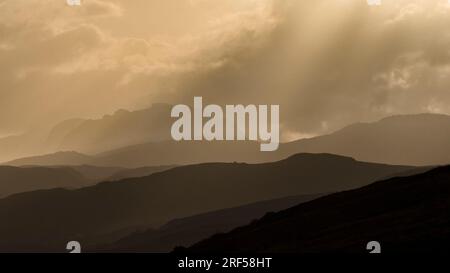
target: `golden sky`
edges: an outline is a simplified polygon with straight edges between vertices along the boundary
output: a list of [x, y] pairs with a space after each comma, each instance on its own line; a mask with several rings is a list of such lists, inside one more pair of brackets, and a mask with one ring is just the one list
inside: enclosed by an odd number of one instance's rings
[[450, 113], [450, 6], [447, 1], [429, 0], [384, 0], [380, 7], [369, 7], [364, 0], [163, 0], [82, 0], [81, 7], [70, 7], [62, 0], [0, 0], [0, 136], [25, 131], [38, 126], [49, 126], [68, 118], [97, 118], [122, 108], [130, 110], [144, 108], [156, 102], [179, 103], [191, 102], [194, 95], [203, 95], [205, 103], [280, 104], [283, 136], [292, 138], [326, 133], [354, 122], [373, 120], [391, 115], [425, 112]]

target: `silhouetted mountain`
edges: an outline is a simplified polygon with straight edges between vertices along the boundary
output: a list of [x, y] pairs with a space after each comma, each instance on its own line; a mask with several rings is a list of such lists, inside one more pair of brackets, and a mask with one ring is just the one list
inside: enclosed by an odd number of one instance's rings
[[[132, 145], [143, 143], [165, 141], [170, 139], [170, 127], [172, 123], [172, 119], [170, 115], [171, 106], [164, 104], [155, 104], [149, 108], [135, 111], [119, 110], [111, 115], [106, 115], [99, 119], [69, 119], [47, 128], [41, 128], [17, 135], [0, 138], [0, 162], [40, 154], [48, 154], [63, 151], [77, 151], [81, 153], [93, 154]], [[78, 164], [89, 164], [87, 161]]]
[[301, 196], [287, 197], [279, 199], [259, 202], [238, 207], [210, 212], [180, 219], [173, 220], [156, 230], [152, 229], [141, 232], [137, 232], [126, 237], [113, 244], [97, 248], [91, 250], [105, 252], [111, 251], [118, 252], [169, 252], [178, 246], [189, 246], [216, 233], [229, 231], [236, 227], [250, 223], [251, 221], [259, 218], [269, 212], [274, 212], [282, 210], [319, 197], [320, 195], [303, 195]]
[[12, 194], [40, 189], [63, 188], [79, 188], [88, 185], [90, 181], [74, 170], [69, 168], [56, 168], [34, 167], [25, 167], [23, 168], [7, 166], [0, 166], [0, 197], [4, 197]]
[[46, 140], [45, 141], [45, 147], [53, 151], [54, 149], [55, 151], [59, 150], [61, 144], [67, 135], [81, 125], [85, 122], [87, 121], [83, 119], [70, 119], [59, 123], [51, 129]]
[[0, 166], [0, 198], [12, 194], [45, 189], [60, 188], [67, 188], [74, 189], [94, 185], [102, 181], [109, 181], [125, 179], [126, 178], [146, 176], [156, 172], [163, 171], [176, 166], [166, 166], [146, 167], [134, 169], [127, 169], [119, 167], [102, 167], [86, 165], [74, 166], [41, 166], [25, 165], [20, 167], [8, 166]]
[[[70, 168], [80, 173], [85, 177], [92, 181], [98, 182], [103, 181], [109, 180], [108, 178], [118, 173], [122, 173], [124, 171], [132, 171], [127, 169], [119, 167], [103, 167], [87, 165], [81, 165], [77, 166], [52, 166], [58, 168], [62, 167], [66, 168]], [[133, 176], [126, 176], [123, 178], [131, 177], [135, 177]]]
[[[210, 162], [236, 162], [259, 163], [276, 161], [297, 153], [328, 153], [349, 156], [362, 161], [390, 164], [413, 165], [424, 166], [450, 164], [450, 116], [433, 114], [423, 114], [419, 115], [395, 116], [376, 122], [355, 124], [328, 135], [281, 144], [279, 150], [275, 152], [260, 152], [259, 143], [253, 142], [225, 142], [189, 141], [179, 142], [169, 140], [158, 142], [142, 142], [132, 140], [136, 143], [141, 143], [107, 151], [92, 156], [87, 156], [82, 163], [78, 161], [76, 165], [84, 164], [99, 166], [118, 166], [132, 168], [166, 165], [183, 165]], [[51, 161], [53, 165], [69, 165], [66, 159], [60, 158], [50, 159], [56, 155], [46, 155], [43, 160], [39, 157], [20, 159], [5, 164], [12, 165], [50, 165], [45, 161]], [[114, 138], [129, 137], [125, 133], [115, 132]], [[118, 140], [111, 146], [119, 146]], [[63, 147], [68, 148], [77, 148], [69, 145]], [[108, 138], [107, 133], [102, 138]], [[65, 161], [58, 164], [58, 160]]]
[[276, 213], [268, 215], [246, 226], [235, 229], [229, 233], [216, 235], [193, 246], [187, 252], [228, 253], [248, 252], [253, 253], [301, 253], [324, 252], [368, 252], [365, 245], [372, 240], [381, 243], [383, 253], [431, 252], [435, 254], [439, 252], [449, 252], [448, 245], [450, 241], [450, 166], [438, 168], [416, 176], [393, 178], [358, 189], [334, 194]]
[[393, 116], [374, 123], [363, 123], [355, 124], [329, 135], [296, 141], [281, 146], [279, 153], [283, 155], [287, 155], [293, 152], [302, 152], [319, 153], [323, 152], [353, 157], [358, 160], [369, 162], [376, 162], [388, 164], [421, 165], [421, 166], [450, 164], [450, 116], [434, 114], [421, 114], [415, 115]]
[[199, 141], [175, 142], [177, 141], [166, 141], [158, 143], [148, 143], [131, 146], [103, 153], [96, 155], [95, 160], [96, 165], [113, 166], [123, 166], [131, 168], [136, 167], [162, 165], [183, 165], [196, 164], [210, 162], [266, 162], [273, 158], [273, 154], [260, 152], [258, 143], [246, 142], [227, 142], [221, 141], [217, 142]]
[[75, 190], [65, 190], [61, 189], [24, 193], [0, 200], [0, 219], [9, 219], [0, 226], [0, 251], [63, 251], [62, 247], [68, 240], [78, 240], [86, 245], [102, 243], [97, 240], [103, 235], [134, 227], [157, 227], [173, 219], [236, 206], [294, 195], [312, 194], [338, 191], [362, 186], [390, 174], [408, 170], [412, 167], [396, 166], [359, 162], [349, 158], [325, 154], [299, 154], [278, 162], [252, 165], [233, 163], [213, 163], [179, 167], [145, 177], [128, 179], [115, 182], [100, 183], [94, 186]]
[[148, 176], [154, 173], [164, 171], [173, 168], [177, 166], [155, 166], [153, 167], [144, 167], [132, 169], [124, 169], [120, 171], [115, 172], [115, 173], [106, 179], [106, 180], [111, 181], [115, 181], [124, 179], [128, 178], [141, 177]]
[[157, 143], [148, 143], [130, 146], [90, 156], [74, 152], [60, 152], [52, 154], [22, 158], [3, 163], [3, 164], [15, 166], [32, 165], [40, 166], [57, 165], [83, 165], [106, 166], [118, 166], [126, 168], [140, 168], [148, 166], [159, 166], [184, 165], [211, 162], [267, 162], [274, 158], [273, 154], [259, 152], [259, 143], [243, 142], [209, 142], [205, 141], [199, 142], [187, 142], [165, 141]]
[[143, 110], [134, 111], [118, 110], [112, 115], [105, 115], [102, 119], [77, 121], [76, 126], [73, 126], [74, 121], [66, 121], [56, 126], [49, 136], [49, 141], [51, 140], [56, 143], [57, 150], [73, 150], [85, 153], [96, 153], [110, 150], [122, 147], [147, 142], [156, 142], [170, 139], [170, 128], [172, 121], [170, 114], [171, 106], [164, 104], [155, 104], [151, 107]]
[[68, 152], [59, 152], [52, 154], [37, 156], [28, 157], [15, 160], [4, 163], [5, 165], [16, 166], [58, 166], [65, 165], [63, 166], [78, 165], [82, 165], [89, 164], [93, 159], [92, 157], [79, 153], [72, 151]]
[[18, 158], [25, 157], [32, 154], [37, 154], [48, 153], [48, 150], [44, 147], [43, 143], [48, 133], [44, 130], [40, 130], [21, 134], [0, 138], [0, 160], [1, 162], [9, 160], [13, 158]]

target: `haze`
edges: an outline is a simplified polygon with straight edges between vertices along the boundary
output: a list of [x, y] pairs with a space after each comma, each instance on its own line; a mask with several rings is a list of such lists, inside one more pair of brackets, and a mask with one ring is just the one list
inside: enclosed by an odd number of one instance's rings
[[364, 0], [318, 0], [314, 1], [264, 0], [167, 0], [163, 1], [145, 0], [83, 0], [81, 7], [70, 7], [62, 0], [0, 0], [0, 137], [50, 127], [69, 118], [98, 118], [121, 109], [133, 110], [146, 108], [160, 102], [172, 104], [190, 103], [195, 95], [204, 97], [205, 103], [240, 104], [280, 104], [281, 136], [286, 140], [327, 133], [354, 122], [375, 120], [390, 115], [428, 112], [450, 114], [450, 94], [447, 89], [450, 85], [450, 7], [446, 1], [428, 1], [384, 0], [380, 7], [370, 7]]

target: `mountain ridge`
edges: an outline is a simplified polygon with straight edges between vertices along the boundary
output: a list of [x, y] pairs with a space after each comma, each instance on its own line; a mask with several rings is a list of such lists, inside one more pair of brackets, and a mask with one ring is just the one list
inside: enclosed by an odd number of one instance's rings
[[[157, 227], [175, 218], [185, 217], [205, 212], [294, 195], [311, 194], [344, 190], [368, 184], [383, 177], [396, 173], [415, 169], [408, 166], [394, 166], [353, 161], [352, 159], [335, 156], [309, 154], [290, 158], [278, 162], [259, 164], [231, 163], [209, 163], [177, 167], [144, 177], [98, 183], [97, 185], [74, 190], [49, 190], [32, 193], [18, 194], [11, 198], [0, 199], [0, 219], [8, 218], [8, 222], [0, 226], [0, 244], [4, 249], [28, 251], [57, 251], [66, 240], [80, 240], [94, 244], [101, 243], [97, 241], [102, 235], [136, 227]], [[35, 225], [39, 223], [31, 233], [27, 227]], [[65, 229], [59, 229], [59, 223], [64, 223]]]
[[448, 213], [450, 206], [450, 166], [443, 166], [417, 175], [406, 177], [397, 177], [377, 182], [361, 188], [329, 195], [276, 213], [270, 214], [248, 225], [239, 227], [228, 233], [215, 235], [198, 243], [186, 250], [178, 249], [179, 253], [299, 253], [367, 253], [366, 244], [374, 240], [381, 242], [383, 253], [448, 253], [447, 244], [450, 240], [450, 217]]
[[42, 189], [61, 188], [79, 188], [90, 184], [91, 180], [85, 177], [80, 173], [70, 168], [31, 167], [0, 166], [0, 198], [23, 192]]
[[270, 212], [274, 212], [312, 200], [324, 195], [302, 195], [300, 196], [291, 196], [279, 199], [262, 201], [241, 206], [213, 211], [178, 219], [173, 219], [158, 229], [149, 229], [142, 231], [136, 232], [122, 238], [116, 242], [109, 245], [101, 246], [90, 249], [89, 252], [129, 252], [134, 253], [139, 252], [164, 253], [172, 251], [175, 247], [184, 246], [189, 246], [218, 232], [225, 232], [231, 230], [236, 227], [249, 223], [253, 220], [257, 219]]
[[[441, 114], [418, 114], [414, 115], [403, 115], [387, 117], [376, 122], [352, 124], [331, 134], [279, 144], [281, 145], [278, 151], [268, 153], [259, 151], [258, 142], [213, 142], [203, 141], [179, 142], [168, 140], [157, 142], [149, 142], [131, 145], [95, 154], [91, 156], [86, 156], [84, 164], [102, 166], [116, 166], [133, 168], [162, 165], [180, 165], [195, 164], [207, 162], [236, 162], [259, 163], [276, 161], [298, 153], [326, 153], [352, 157], [360, 161], [398, 165], [420, 166], [441, 165], [450, 164], [450, 145], [448, 141], [450, 137], [450, 116]], [[24, 158], [4, 163], [15, 165], [34, 165], [47, 164], [46, 160], [55, 162], [57, 159], [51, 160], [52, 155], [41, 157]], [[71, 160], [62, 158], [63, 163]]]

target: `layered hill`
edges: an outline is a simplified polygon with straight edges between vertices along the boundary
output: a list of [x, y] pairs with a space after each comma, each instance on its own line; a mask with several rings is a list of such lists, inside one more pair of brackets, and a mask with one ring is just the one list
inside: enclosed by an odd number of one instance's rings
[[106, 115], [100, 119], [78, 120], [69, 120], [61, 123], [54, 127], [50, 133], [47, 142], [48, 146], [52, 146], [55, 150], [62, 151], [77, 151], [83, 153], [96, 153], [110, 150], [122, 147], [147, 142], [156, 142], [170, 139], [170, 131], [171, 121], [170, 112], [171, 106], [163, 104], [155, 104], [151, 107], [146, 109], [134, 111], [120, 110], [111, 115]]
[[17, 193], [36, 190], [39, 189], [64, 188], [79, 188], [89, 184], [90, 180], [85, 177], [78, 172], [70, 168], [57, 168], [35, 167], [22, 167], [0, 166], [0, 198]]
[[60, 248], [69, 240], [81, 240], [85, 245], [103, 243], [99, 238], [133, 228], [151, 227], [156, 228], [171, 220], [220, 209], [234, 207], [265, 200], [280, 198], [288, 196], [334, 192], [363, 186], [384, 177], [413, 169], [406, 166], [396, 166], [359, 162], [350, 158], [326, 154], [299, 154], [278, 162], [261, 164], [213, 163], [179, 167], [145, 177], [121, 180], [116, 182], [107, 182], [76, 190], [59, 189], [38, 191], [19, 194], [0, 200], [0, 219], [9, 219], [0, 225], [0, 251], [64, 251]]
[[118, 167], [106, 167], [87, 165], [76, 165], [60, 166], [56, 165], [42, 166], [25, 165], [20, 167], [10, 166], [0, 166], [0, 198], [13, 194], [38, 190], [58, 188], [74, 189], [84, 187], [91, 186], [103, 181], [114, 181], [129, 178], [147, 176], [154, 173], [159, 172], [175, 167], [176, 166], [166, 166], [144, 167], [135, 169], [131, 168], [130, 169]]
[[371, 241], [379, 241], [383, 253], [449, 253], [448, 245], [450, 241], [450, 166], [438, 168], [415, 176], [394, 178], [376, 183], [359, 189], [334, 194], [276, 213], [268, 215], [259, 220], [225, 234], [216, 235], [193, 246], [187, 252], [218, 253], [315, 253], [338, 252], [367, 253], [366, 244]]
[[[351, 125], [331, 134], [282, 144], [277, 152], [260, 152], [258, 142], [226, 142], [222, 141], [216, 142], [201, 141], [179, 142], [168, 140], [153, 142], [143, 142], [145, 138], [140, 139], [135, 145], [130, 145], [89, 156], [71, 152], [51, 154], [38, 157], [29, 157], [7, 162], [8, 165], [50, 165], [60, 162], [59, 165], [70, 165], [75, 161], [76, 165], [83, 164], [102, 166], [116, 166], [132, 168], [165, 165], [182, 165], [209, 162], [237, 162], [258, 163], [276, 161], [297, 153], [329, 153], [352, 157], [360, 161], [392, 164], [422, 166], [450, 164], [450, 116], [433, 114], [421, 114], [417, 115], [394, 116], [372, 123], [360, 123]], [[61, 145], [60, 148], [81, 148], [81, 143], [79, 146]], [[128, 137], [117, 131], [113, 138]]]
[[102, 252], [129, 252], [133, 253], [144, 252], [148, 253], [163, 252], [170, 252], [176, 247], [182, 246], [187, 247], [203, 239], [205, 239], [219, 232], [227, 232], [237, 227], [248, 224], [252, 221], [260, 218], [269, 212], [274, 212], [282, 210], [319, 197], [320, 195], [302, 195], [282, 198], [273, 200], [263, 201], [242, 206], [210, 212], [179, 219], [172, 220], [158, 229], [151, 229], [135, 233], [120, 239], [115, 243], [91, 249], [91, 251]]
[[[124, 147], [143, 143], [165, 141], [170, 139], [170, 128], [172, 121], [170, 115], [170, 105], [162, 104], [154, 104], [152, 107], [135, 111], [119, 110], [112, 114], [109, 114], [97, 119], [71, 119], [63, 121], [53, 126], [48, 126], [44, 128], [40, 128], [16, 135], [0, 138], [0, 161], [4, 162], [19, 158], [28, 157], [32, 155], [47, 154], [51, 154], [62, 151], [74, 151], [85, 154], [94, 154]], [[84, 161], [77, 164], [90, 164]], [[40, 164], [31, 163], [35, 166]]]
[[286, 155], [293, 152], [291, 151], [319, 153], [324, 152], [352, 157], [361, 161], [385, 163], [388, 164], [399, 164], [423, 166], [432, 165], [443, 165], [450, 164], [450, 116], [446, 115], [430, 114], [421, 114], [417, 115], [392, 116], [373, 123], [360, 123], [349, 126], [329, 135], [296, 141], [282, 145], [279, 153]]
[[34, 156], [26, 157], [4, 163], [5, 165], [14, 166], [69, 166], [88, 165], [92, 162], [94, 158], [90, 156], [76, 152], [72, 151], [66, 151], [64, 152], [60, 152], [49, 154]]

